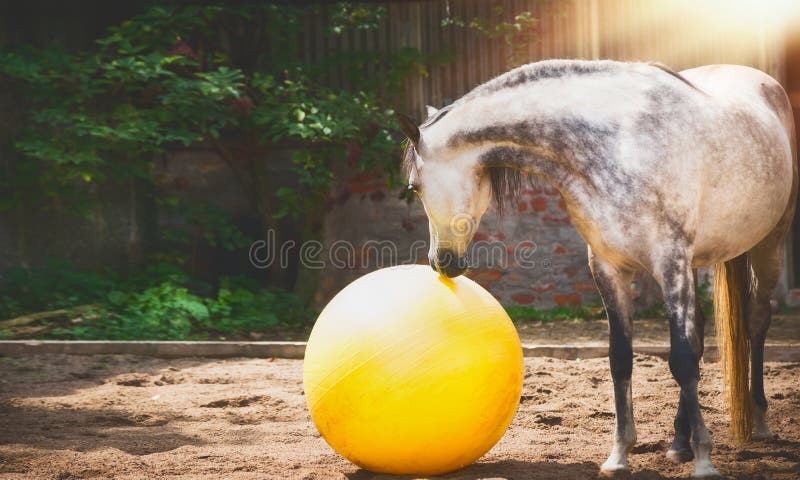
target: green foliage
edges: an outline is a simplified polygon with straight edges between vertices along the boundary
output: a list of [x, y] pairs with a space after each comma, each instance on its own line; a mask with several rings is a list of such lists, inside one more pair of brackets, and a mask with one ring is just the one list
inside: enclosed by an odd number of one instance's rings
[[657, 302], [637, 311], [635, 316], [639, 318], [661, 318], [666, 317], [667, 313], [666, 306], [664, 302]]
[[387, 13], [387, 7], [380, 5], [373, 5], [355, 4], [352, 2], [340, 2], [332, 13], [330, 30], [332, 33], [339, 34], [343, 33], [346, 29], [351, 28], [362, 30], [377, 29], [382, 19], [386, 17]]
[[208, 326], [215, 332], [226, 334], [233, 334], [241, 332], [252, 332], [279, 326], [295, 326], [308, 324], [310, 319], [314, 318], [313, 313], [298, 297], [282, 291], [269, 291], [259, 290], [243, 285], [237, 285], [235, 279], [226, 279], [220, 288], [215, 299], [208, 302], [213, 321]]
[[700, 307], [707, 318], [712, 318], [714, 310], [712, 284], [711, 286], [709, 275], [704, 275], [697, 288], [697, 296]]
[[510, 20], [506, 20], [507, 14], [504, 8], [498, 5], [492, 9], [493, 18], [484, 18], [476, 16], [468, 20], [457, 16], [449, 16], [441, 20], [442, 27], [454, 26], [474, 30], [489, 39], [502, 38], [511, 49], [508, 59], [510, 66], [518, 66], [528, 61], [527, 48], [533, 37], [533, 30], [539, 21], [528, 11], [523, 11], [513, 15]]
[[[356, 141], [364, 154], [357, 166], [394, 171], [397, 159], [384, 153], [395, 146], [390, 133], [394, 128], [393, 113], [364, 74], [351, 92], [333, 90], [324, 86], [319, 77], [327, 66], [303, 64], [293, 50], [308, 10], [284, 5], [252, 4], [239, 5], [158, 5], [118, 25], [97, 41], [97, 49], [72, 54], [53, 48], [0, 51], [0, 73], [18, 81], [17, 87], [30, 101], [30, 122], [13, 145], [32, 161], [24, 188], [38, 187], [40, 193], [23, 199], [13, 193], [0, 200], [6, 208], [22, 201], [28, 205], [54, 196], [78, 209], [82, 202], [72, 202], [90, 184], [112, 178], [140, 177], [149, 179], [153, 154], [207, 140], [253, 141], [266, 146], [294, 140], [310, 145], [321, 144], [332, 147], [308, 150], [323, 177], [330, 177], [330, 165], [333, 153]], [[372, 29], [386, 14], [386, 7], [357, 5], [345, 2], [332, 7], [327, 19], [332, 35], [351, 29]], [[363, 64], [379, 58], [395, 84], [414, 69], [413, 55], [404, 50], [399, 55], [401, 69], [382, 52], [361, 53]], [[229, 45], [241, 30], [252, 31], [267, 27], [266, 38], [255, 39], [278, 48], [255, 50], [248, 56], [241, 55], [242, 44]], [[321, 194], [330, 182], [303, 182], [305, 186]], [[307, 175], [308, 161], [296, 164], [299, 177]], [[281, 205], [283, 211], [298, 207]]]
[[[314, 312], [298, 298], [290, 293], [262, 288], [254, 281], [240, 277], [223, 278], [217, 287], [193, 278], [170, 264], [157, 264], [124, 276], [111, 272], [91, 272], [78, 270], [65, 262], [50, 262], [46, 268], [12, 271], [5, 284], [0, 285], [0, 319], [43, 310], [68, 309], [60, 322], [50, 322], [37, 338], [130, 340], [137, 339], [199, 339], [223, 335], [244, 336], [277, 328], [300, 328], [314, 319]], [[13, 330], [0, 330], [0, 337], [13, 338]]]
[[276, 197], [280, 199], [280, 207], [274, 215], [277, 219], [289, 215], [297, 215], [309, 210], [320, 203], [322, 192], [326, 192], [334, 177], [321, 159], [304, 151], [299, 151], [294, 153], [292, 160], [298, 174], [298, 183], [306, 188], [304, 190], [311, 193], [310, 195], [296, 189], [284, 186], [277, 189], [275, 193]]
[[14, 268], [5, 271], [3, 283], [0, 287], [0, 319], [9, 318], [31, 312], [60, 309], [95, 302], [113, 289], [114, 279], [111, 275], [94, 272], [81, 271], [73, 268], [70, 262], [51, 260], [43, 267], [30, 269]]
[[[112, 28], [90, 49], [72, 54], [55, 47], [0, 50], [0, 74], [17, 81], [14, 87], [28, 103], [28, 117], [13, 144], [25, 157], [0, 184], [0, 211], [19, 207], [47, 209], [56, 204], [88, 217], [98, 183], [133, 178], [151, 180], [155, 155], [200, 142], [213, 145], [220, 151], [257, 151], [259, 147], [290, 143], [304, 154], [293, 162], [298, 184], [247, 192], [259, 214], [266, 218], [300, 214], [316, 209], [329, 188], [334, 165], [347, 162], [349, 167], [382, 171], [394, 182], [398, 164], [394, 114], [389, 106], [409, 75], [427, 75], [427, 65], [453, 60], [451, 55], [427, 55], [412, 47], [389, 52], [332, 50], [312, 64], [303, 61], [297, 46], [310, 17], [318, 16], [331, 37], [352, 30], [374, 30], [389, 21], [386, 6], [351, 2], [322, 6], [298, 6], [264, 3], [178, 3], [153, 6]], [[501, 20], [507, 15], [498, 6], [492, 19], [445, 19], [444, 23], [475, 29], [490, 38], [503, 37], [511, 46], [535, 21], [527, 11], [516, 15], [512, 21]], [[348, 73], [351, 86], [348, 90], [334, 90], [324, 84], [333, 65]], [[236, 176], [244, 178], [255, 176], [251, 157], [227, 159], [232, 168], [244, 169]]]
[[[712, 286], [708, 275], [704, 275], [700, 281], [696, 292], [698, 303], [704, 315], [708, 318], [712, 318], [714, 313], [713, 296]], [[649, 306], [636, 312], [636, 316], [640, 318], [664, 318], [668, 314], [666, 306], [664, 302], [657, 302]]]
[[[365, 151], [374, 148], [384, 150], [390, 146], [396, 147], [389, 132], [394, 126], [393, 111], [383, 106], [374, 93], [361, 91], [354, 94], [341, 91], [334, 91], [326, 87], [314, 84], [308, 73], [299, 68], [291, 72], [291, 77], [280, 80], [270, 75], [254, 74], [251, 84], [252, 89], [260, 98], [260, 102], [250, 107], [249, 119], [260, 141], [266, 144], [277, 143], [289, 139], [301, 140], [310, 144], [339, 144], [354, 141], [363, 142]], [[383, 169], [392, 168], [384, 159]]]
[[[173, 247], [185, 252], [185, 247], [191, 246], [198, 238], [202, 238], [206, 244], [215, 247], [219, 247], [227, 251], [233, 251], [248, 247], [251, 242], [232, 221], [229, 215], [214, 205], [197, 202], [187, 202], [175, 197], [164, 197], [158, 202], [165, 211], [183, 220], [182, 225], [174, 227], [162, 227], [160, 231], [163, 240]], [[176, 258], [180, 254], [175, 252]]]
[[52, 334], [57, 337], [74, 339], [81, 338], [125, 339], [158, 338], [185, 339], [189, 337], [195, 324], [202, 325], [209, 321], [209, 311], [202, 298], [192, 294], [184, 287], [172, 280], [167, 280], [140, 291], [127, 292], [118, 290], [111, 291], [104, 302], [94, 310], [82, 314], [80, 321], [68, 327], [56, 329]]
[[604, 318], [604, 310], [600, 307], [584, 305], [578, 306], [564, 306], [554, 307], [550, 309], [537, 309], [533, 307], [518, 305], [509, 305], [504, 307], [506, 311], [514, 322], [547, 322], [559, 320], [565, 320], [584, 319], [582, 320]]

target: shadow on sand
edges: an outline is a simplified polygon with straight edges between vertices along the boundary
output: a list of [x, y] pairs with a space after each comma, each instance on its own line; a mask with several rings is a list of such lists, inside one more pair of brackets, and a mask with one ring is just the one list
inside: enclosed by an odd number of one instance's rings
[[[586, 479], [598, 477], [599, 471], [598, 465], [592, 462], [572, 463], [544, 462], [532, 462], [513, 460], [501, 460], [501, 461], [473, 464], [463, 469], [447, 474], [430, 478], [445, 480], [467, 480], [490, 479], [529, 480], [560, 479]], [[410, 480], [422, 478], [419, 476], [397, 476], [374, 473], [361, 469], [347, 476], [351, 480]]]

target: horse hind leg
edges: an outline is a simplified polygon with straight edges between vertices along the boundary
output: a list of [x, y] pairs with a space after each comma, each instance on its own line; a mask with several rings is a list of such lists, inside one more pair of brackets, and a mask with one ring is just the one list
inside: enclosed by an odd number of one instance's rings
[[[674, 421], [675, 435], [672, 443], [666, 454], [667, 458], [676, 463], [683, 463], [688, 462], [694, 459], [694, 455], [691, 448], [691, 429], [688, 412], [685, 402], [681, 396]], [[700, 344], [700, 357], [702, 357], [704, 342], [704, 329], [706, 321], [706, 317], [703, 311], [699, 294], [696, 294], [695, 309], [695, 322]], [[698, 280], [698, 271], [694, 270], [693, 277], [695, 286], [699, 285]]]
[[[764, 347], [767, 331], [771, 322], [771, 310], [770, 299], [773, 291], [778, 282], [783, 266], [784, 258], [785, 238], [794, 218], [798, 187], [797, 171], [795, 166], [791, 197], [781, 220], [771, 233], [748, 252], [749, 294], [745, 308], [745, 322], [750, 344], [750, 392], [752, 411], [751, 415], [753, 427], [752, 438], [761, 440], [772, 439], [773, 435], [766, 424], [767, 401], [764, 391], [763, 373]], [[791, 135], [795, 130], [791, 129]]]
[[748, 255], [750, 270], [752, 276], [750, 293], [745, 309], [745, 316], [750, 345], [750, 394], [752, 402], [752, 419], [753, 427], [752, 438], [758, 440], [768, 440], [773, 438], [773, 434], [768, 427], [766, 421], [767, 400], [764, 391], [763, 373], [764, 347], [766, 336], [771, 320], [771, 310], [770, 301], [771, 295], [778, 281], [783, 265], [784, 250], [783, 235], [777, 235], [766, 239], [751, 249]]
[[666, 454], [667, 458], [676, 463], [685, 463], [694, 459], [694, 455], [692, 451], [690, 442], [691, 434], [688, 411], [682, 395], [679, 400], [679, 404], [674, 422], [675, 434], [673, 441]]
[[654, 277], [662, 288], [670, 325], [670, 347], [669, 365], [671, 373], [680, 387], [680, 400], [679, 417], [687, 419], [690, 435], [690, 445], [695, 462], [692, 477], [715, 477], [719, 475], [711, 462], [712, 440], [703, 420], [698, 393], [698, 383], [700, 379], [699, 359], [702, 354], [702, 332], [696, 314], [696, 297], [694, 277], [689, 254], [686, 250], [676, 246], [674, 249], [668, 250], [658, 259]]

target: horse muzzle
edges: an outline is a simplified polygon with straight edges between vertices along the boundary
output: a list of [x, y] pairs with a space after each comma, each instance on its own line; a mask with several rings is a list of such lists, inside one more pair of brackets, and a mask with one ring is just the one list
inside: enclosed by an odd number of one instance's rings
[[465, 273], [469, 266], [465, 255], [458, 255], [454, 252], [450, 250], [444, 250], [437, 253], [435, 257], [429, 259], [431, 268], [440, 274], [449, 278], [453, 278], [461, 275]]

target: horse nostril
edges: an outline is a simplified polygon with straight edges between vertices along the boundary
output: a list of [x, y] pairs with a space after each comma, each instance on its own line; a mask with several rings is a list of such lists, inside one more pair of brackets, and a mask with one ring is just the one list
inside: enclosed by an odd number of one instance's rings
[[455, 255], [450, 251], [445, 251], [440, 258], [439, 265], [442, 267], [447, 268], [455, 266], [456, 260]]
[[436, 257], [430, 260], [430, 264], [433, 269], [444, 276], [451, 277], [456, 277], [464, 273], [467, 269], [468, 265], [465, 257], [456, 255], [453, 251], [440, 251]]

